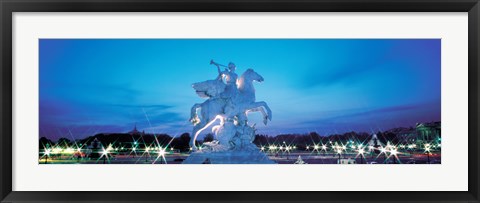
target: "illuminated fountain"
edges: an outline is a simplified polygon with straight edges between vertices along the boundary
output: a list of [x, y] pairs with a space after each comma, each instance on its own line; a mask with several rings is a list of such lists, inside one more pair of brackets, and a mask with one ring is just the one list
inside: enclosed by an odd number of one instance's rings
[[[251, 69], [246, 70], [238, 79], [235, 71], [236, 67], [232, 62], [225, 66], [211, 61], [211, 64], [217, 66], [219, 76], [214, 80], [209, 80], [192, 85], [198, 95], [203, 98], [208, 98], [205, 102], [193, 106], [191, 110], [191, 121], [194, 125], [190, 146], [193, 151], [183, 164], [200, 164], [204, 163], [219, 164], [264, 164], [273, 163], [256, 145], [252, 143], [255, 137], [255, 125], [248, 125], [247, 113], [257, 112], [261, 112], [263, 116], [263, 122], [265, 126], [272, 117], [272, 113], [266, 102], [261, 101], [257, 102], [255, 98], [255, 90], [253, 82], [263, 82], [263, 77]], [[196, 140], [199, 134], [204, 130], [211, 126], [219, 120], [220, 124], [212, 127], [212, 130], [215, 135], [216, 139], [211, 142], [203, 143], [202, 148], [197, 148], [196, 144]], [[227, 68], [222, 71], [221, 66]]]

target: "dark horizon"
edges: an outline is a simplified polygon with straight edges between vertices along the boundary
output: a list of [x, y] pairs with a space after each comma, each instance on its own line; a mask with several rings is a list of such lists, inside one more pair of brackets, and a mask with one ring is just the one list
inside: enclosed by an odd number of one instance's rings
[[[258, 135], [273, 137], [286, 135], [290, 135], [301, 136], [308, 135], [312, 133], [315, 133], [322, 137], [326, 137], [338, 135], [342, 135], [350, 133], [363, 134], [367, 134], [371, 135], [379, 132], [382, 133], [389, 132], [396, 129], [415, 129], [415, 125], [413, 126], [405, 126], [389, 128], [384, 130], [374, 130], [369, 132], [365, 131], [344, 131], [335, 133], [325, 134], [327, 133], [322, 133], [315, 131], [306, 132], [292, 133], [284, 133], [273, 135], [269, 134], [257, 133], [255, 134]], [[46, 138], [56, 143], [59, 139], [64, 138], [73, 141], [85, 139], [89, 137], [94, 137], [98, 135], [122, 134], [128, 134], [132, 131], [126, 131], [122, 132], [100, 132], [82, 137], [72, 139], [66, 136], [53, 139], [47, 136], [40, 136], [39, 139]], [[151, 133], [145, 132], [145, 136], [152, 136], [165, 135], [169, 136], [173, 138], [180, 137], [180, 135], [188, 133], [190, 136], [192, 132], [183, 132], [176, 135], [172, 135], [167, 133]], [[419, 123], [441, 123], [441, 121], [432, 121], [430, 122], [416, 122]], [[199, 137], [200, 141], [206, 134], [212, 134], [210, 133], [205, 133]], [[143, 129], [137, 129], [139, 133], [143, 133]]]

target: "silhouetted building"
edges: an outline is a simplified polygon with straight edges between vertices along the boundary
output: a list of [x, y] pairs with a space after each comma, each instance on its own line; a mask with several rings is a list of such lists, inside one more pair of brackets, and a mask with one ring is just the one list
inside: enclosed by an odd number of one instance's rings
[[441, 122], [430, 122], [428, 123], [417, 123], [414, 128], [400, 128], [395, 132], [398, 143], [405, 144], [413, 144], [422, 145], [426, 143], [439, 143], [441, 136]]
[[102, 150], [103, 145], [102, 144], [96, 137], [90, 144], [87, 148], [87, 156], [90, 158], [99, 158]]
[[135, 123], [134, 129], [132, 131], [128, 132], [129, 134], [134, 135], [139, 135], [140, 133], [141, 132], [137, 130], [136, 124]]
[[415, 142], [417, 139], [417, 132], [415, 128], [405, 128], [400, 130], [395, 134], [398, 136], [396, 136], [398, 143], [404, 144], [415, 143]]
[[417, 144], [432, 143], [436, 143], [440, 141], [441, 135], [441, 122], [432, 122], [428, 123], [417, 123], [416, 125], [417, 139]]

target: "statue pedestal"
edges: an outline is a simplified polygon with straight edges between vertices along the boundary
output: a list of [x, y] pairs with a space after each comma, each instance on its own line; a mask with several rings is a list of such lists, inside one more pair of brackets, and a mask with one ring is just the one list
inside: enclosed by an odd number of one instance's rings
[[184, 160], [182, 164], [277, 164], [268, 158], [268, 156], [258, 150], [259, 151], [249, 150], [228, 150], [226, 151], [208, 152], [198, 151], [190, 154], [188, 158]]

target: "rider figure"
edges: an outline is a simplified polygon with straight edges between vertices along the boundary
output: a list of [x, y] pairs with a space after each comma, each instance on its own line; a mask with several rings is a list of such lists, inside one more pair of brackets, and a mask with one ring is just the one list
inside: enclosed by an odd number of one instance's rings
[[225, 91], [219, 96], [222, 98], [231, 98], [236, 95], [237, 89], [237, 87], [236, 82], [238, 77], [236, 73], [235, 74], [236, 67], [234, 63], [230, 62], [228, 65], [227, 69], [223, 71], [220, 70], [220, 65], [215, 63], [216, 66], [219, 74], [217, 78], [219, 80], [225, 80], [226, 86]]

